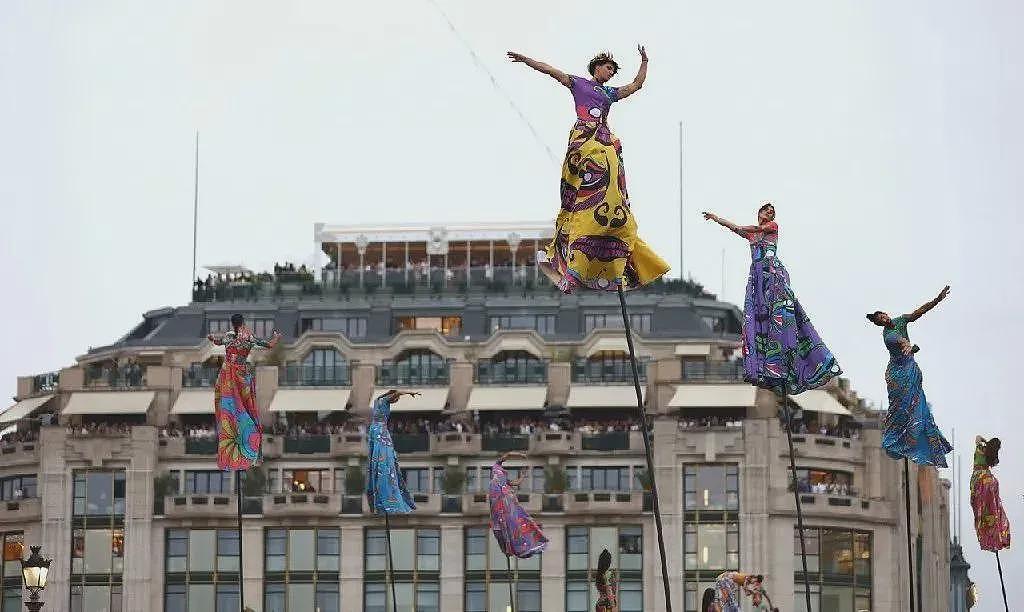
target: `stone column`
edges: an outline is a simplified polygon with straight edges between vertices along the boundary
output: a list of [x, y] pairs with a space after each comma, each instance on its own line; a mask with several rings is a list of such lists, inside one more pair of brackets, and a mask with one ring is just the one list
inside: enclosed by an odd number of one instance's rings
[[463, 526], [457, 525], [445, 525], [441, 527], [441, 559], [440, 588], [441, 610], [462, 610], [464, 603], [464, 549]]
[[[683, 523], [681, 490], [682, 480], [681, 465], [676, 456], [676, 425], [674, 421], [660, 419], [653, 421], [654, 429], [652, 449], [666, 552], [667, 568], [673, 600], [672, 604], [673, 610], [682, 610], [683, 598], [681, 544], [683, 540]], [[644, 608], [652, 610], [664, 609], [664, 588], [660, 566], [660, 558], [654, 514], [644, 522]]]
[[[242, 519], [242, 554], [243, 584], [246, 606], [258, 610], [263, 609], [263, 591], [264, 549], [263, 524], [257, 520], [249, 519]], [[237, 503], [233, 498], [232, 503]]]
[[[126, 472], [126, 503], [124, 537], [123, 606], [124, 610], [145, 610], [149, 604], [152, 591], [163, 592], [162, 565], [155, 566], [141, 561], [149, 556], [151, 549], [153, 522], [153, 479], [155, 474], [157, 450], [156, 427], [131, 427], [128, 466]], [[116, 450], [114, 459], [121, 458]]]
[[364, 599], [363, 586], [364, 534], [362, 525], [341, 527], [341, 540], [343, 553], [341, 557], [340, 575], [341, 583], [341, 612], [362, 612]]
[[279, 370], [277, 366], [256, 366], [255, 371], [256, 397], [257, 407], [259, 411], [260, 419], [264, 426], [273, 425], [276, 420], [276, 413], [270, 412], [270, 405], [275, 394], [278, 388], [278, 378]]
[[548, 392], [549, 404], [553, 406], [565, 406], [568, 400], [571, 374], [571, 364], [567, 362], [553, 362], [548, 364]]
[[467, 362], [453, 362], [450, 367], [449, 398], [449, 404], [448, 409], [452, 411], [460, 411], [465, 410], [473, 384], [473, 374], [474, 364]]
[[[64, 427], [41, 427], [39, 444], [40, 450], [40, 468], [38, 490], [41, 501], [41, 538], [34, 541], [27, 540], [25, 544], [41, 544], [44, 555], [54, 560], [51, 566], [45, 600], [47, 612], [69, 612], [70, 566], [71, 552], [72, 476], [65, 462], [64, 444], [65, 432]], [[61, 382], [65, 379], [62, 372]]]
[[546, 522], [543, 525], [543, 531], [549, 542], [542, 556], [541, 589], [542, 610], [554, 612], [565, 610], [565, 591], [566, 585], [565, 566], [566, 562], [565, 539], [565, 525]]

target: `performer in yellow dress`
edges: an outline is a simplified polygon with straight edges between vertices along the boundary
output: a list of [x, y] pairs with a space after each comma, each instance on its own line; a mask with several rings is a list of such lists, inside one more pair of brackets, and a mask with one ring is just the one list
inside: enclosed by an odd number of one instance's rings
[[514, 62], [521, 62], [554, 78], [570, 89], [575, 102], [577, 120], [571, 131], [560, 183], [561, 209], [556, 220], [556, 233], [546, 251], [538, 254], [542, 269], [564, 292], [569, 293], [581, 286], [599, 290], [628, 290], [650, 283], [666, 273], [670, 267], [637, 234], [637, 224], [631, 209], [627, 191], [621, 143], [608, 127], [607, 119], [611, 105], [638, 91], [645, 82], [648, 60], [644, 47], [640, 46], [641, 66], [634, 80], [624, 87], [613, 87], [606, 84], [620, 69], [611, 55], [604, 53], [595, 57], [588, 66], [590, 78], [569, 75], [547, 64], [510, 51], [507, 56]]

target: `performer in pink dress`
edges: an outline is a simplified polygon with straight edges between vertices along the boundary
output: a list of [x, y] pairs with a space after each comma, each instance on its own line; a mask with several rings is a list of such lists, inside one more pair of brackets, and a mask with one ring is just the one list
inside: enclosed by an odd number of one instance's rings
[[523, 453], [509, 452], [502, 455], [491, 467], [491, 478], [488, 495], [491, 513], [490, 527], [504, 555], [526, 559], [541, 552], [546, 548], [548, 540], [543, 534], [539, 526], [527, 513], [519, 503], [515, 489], [522, 482], [522, 477], [509, 481], [507, 473], [502, 464], [510, 457], [527, 458]]
[[1010, 533], [1009, 522], [1000, 498], [998, 481], [991, 472], [991, 468], [998, 464], [998, 452], [1002, 444], [998, 437], [987, 440], [977, 435], [974, 457], [974, 465], [970, 484], [971, 488], [971, 504], [975, 518], [975, 526], [980, 549], [995, 552], [1010, 547]]

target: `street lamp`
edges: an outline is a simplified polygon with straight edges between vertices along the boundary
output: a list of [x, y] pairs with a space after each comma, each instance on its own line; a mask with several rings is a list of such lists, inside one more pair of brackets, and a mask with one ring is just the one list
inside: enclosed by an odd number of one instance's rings
[[46, 588], [49, 568], [52, 560], [43, 558], [39, 553], [41, 546], [30, 546], [31, 553], [29, 558], [21, 561], [23, 577], [25, 586], [30, 592], [29, 601], [24, 602], [30, 612], [39, 612], [45, 603], [40, 600], [39, 592]]

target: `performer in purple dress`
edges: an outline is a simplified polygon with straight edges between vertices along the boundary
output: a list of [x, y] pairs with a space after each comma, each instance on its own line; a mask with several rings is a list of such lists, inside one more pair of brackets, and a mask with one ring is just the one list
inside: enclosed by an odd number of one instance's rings
[[519, 504], [515, 489], [522, 482], [522, 477], [509, 481], [508, 474], [502, 464], [510, 457], [527, 458], [523, 453], [509, 452], [502, 455], [491, 467], [491, 478], [488, 495], [491, 512], [490, 527], [504, 555], [526, 559], [543, 551], [548, 541], [537, 524]]

